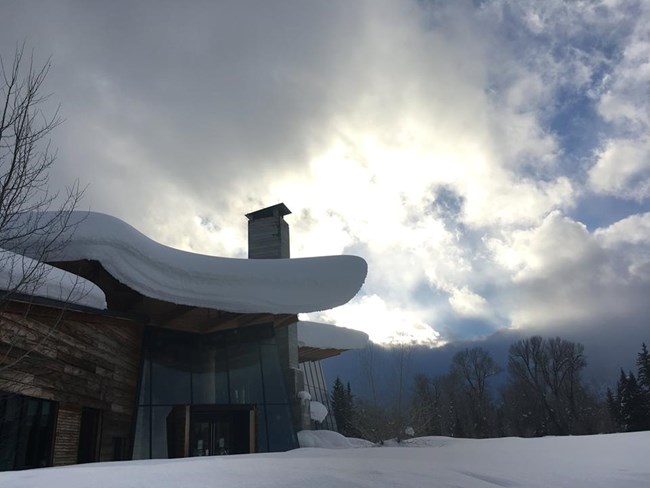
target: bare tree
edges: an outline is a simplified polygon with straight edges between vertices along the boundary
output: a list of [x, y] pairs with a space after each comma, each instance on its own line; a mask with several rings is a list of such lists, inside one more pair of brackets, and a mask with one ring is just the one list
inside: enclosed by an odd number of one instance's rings
[[[413, 345], [408, 343], [398, 343], [379, 350], [381, 357], [377, 357], [377, 348], [382, 347], [370, 343], [360, 356], [362, 370], [365, 374], [371, 398], [367, 401], [360, 400], [356, 406], [353, 422], [355, 429], [360, 436], [375, 442], [382, 442], [389, 439], [395, 439], [399, 442], [403, 439], [409, 427], [413, 428], [414, 420], [411, 416], [412, 410], [407, 403], [407, 386], [410, 378], [408, 371]], [[390, 377], [377, 378], [378, 363], [385, 357], [390, 357], [392, 366]]]
[[416, 436], [453, 436], [454, 419], [448, 414], [453, 413], [453, 401], [450, 389], [451, 383], [447, 375], [438, 376], [430, 378], [422, 374], [417, 374], [414, 378], [411, 399], [410, 417]]
[[[56, 151], [52, 150], [49, 138], [51, 133], [61, 122], [58, 107], [48, 116], [44, 110], [49, 95], [43, 92], [45, 81], [51, 67], [49, 59], [42, 65], [36, 64], [33, 53], [28, 56], [23, 45], [17, 48], [11, 63], [7, 63], [0, 57], [0, 337], [0, 387], [14, 391], [29, 382], [14, 367], [21, 361], [28, 361], [35, 350], [47, 355], [45, 343], [57, 326], [62, 315], [43, 324], [37, 324], [26, 333], [25, 320], [30, 312], [29, 299], [44, 283], [52, 269], [44, 264], [50, 254], [65, 244], [75, 227], [71, 220], [72, 211], [76, 208], [84, 191], [76, 181], [63, 192], [51, 192], [49, 182], [50, 172], [56, 160]], [[71, 299], [75, 286], [65, 286], [68, 292], [58, 298], [64, 302]], [[11, 305], [17, 299], [28, 303], [17, 313]]]
[[[590, 428], [584, 406], [593, 404], [591, 396], [582, 383], [581, 373], [586, 365], [583, 345], [559, 338], [545, 339], [535, 336], [528, 339], [516, 341], [510, 348], [508, 365], [509, 383], [506, 389], [506, 396], [512, 399], [517, 399], [517, 403], [510, 406], [520, 409], [518, 413], [526, 418], [524, 428], [529, 431], [519, 435], [541, 435], [552, 434], [561, 435], [590, 432]], [[520, 417], [514, 411], [512, 418]]]
[[493, 412], [487, 381], [491, 377], [500, 373], [501, 369], [484, 349], [477, 347], [471, 349], [467, 348], [455, 354], [453, 358], [450, 373], [453, 378], [461, 383], [465, 395], [466, 405], [471, 417], [471, 431], [465, 434], [477, 437], [488, 437], [490, 433], [490, 418]]
[[27, 60], [23, 46], [16, 51], [12, 64], [8, 67], [0, 57], [1, 84], [0, 93], [0, 249], [12, 249], [18, 253], [25, 250], [25, 243], [29, 241], [30, 253], [37, 261], [62, 243], [62, 238], [70, 233], [70, 214], [76, 207], [83, 193], [76, 181], [64, 193], [51, 192], [49, 185], [50, 172], [56, 160], [56, 152], [51, 149], [50, 134], [61, 122], [58, 107], [50, 117], [42, 109], [49, 96], [42, 93], [44, 82], [50, 70], [50, 60], [41, 66], [35, 66], [33, 53]]

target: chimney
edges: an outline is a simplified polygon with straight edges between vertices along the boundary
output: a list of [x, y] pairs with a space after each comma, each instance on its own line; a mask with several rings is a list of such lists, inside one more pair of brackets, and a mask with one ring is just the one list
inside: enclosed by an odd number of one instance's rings
[[247, 214], [248, 222], [248, 258], [255, 259], [267, 259], [290, 258], [290, 250], [289, 227], [283, 217], [291, 212], [282, 202], [281, 203]]

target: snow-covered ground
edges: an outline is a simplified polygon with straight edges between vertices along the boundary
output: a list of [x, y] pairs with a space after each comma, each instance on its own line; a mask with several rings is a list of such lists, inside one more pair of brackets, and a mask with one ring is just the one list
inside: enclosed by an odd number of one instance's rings
[[650, 432], [639, 433], [573, 437], [551, 437], [536, 439], [513, 438], [477, 440], [434, 437], [414, 439], [408, 443], [413, 447], [380, 447], [345, 449], [303, 448], [285, 453], [106, 463], [5, 473], [0, 473], [0, 488], [40, 487], [55, 488], [96, 487], [173, 488], [260, 487], [270, 488], [409, 487], [541, 487], [602, 488], [650, 487]]

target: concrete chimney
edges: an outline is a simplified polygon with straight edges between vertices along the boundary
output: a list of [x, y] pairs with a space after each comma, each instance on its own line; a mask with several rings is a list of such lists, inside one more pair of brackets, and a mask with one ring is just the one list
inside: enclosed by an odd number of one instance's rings
[[290, 245], [289, 228], [288, 224], [283, 217], [291, 212], [282, 202], [281, 203], [247, 214], [248, 222], [248, 258], [255, 259], [265, 259], [290, 258]]

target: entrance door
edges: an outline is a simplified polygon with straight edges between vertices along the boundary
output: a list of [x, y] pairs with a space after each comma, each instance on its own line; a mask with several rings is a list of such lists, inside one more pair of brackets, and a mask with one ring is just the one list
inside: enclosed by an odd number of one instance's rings
[[97, 409], [88, 407], [83, 407], [81, 413], [81, 418], [79, 439], [77, 459], [77, 463], [87, 463], [94, 462], [99, 460], [101, 425], [101, 411]]
[[250, 453], [255, 452], [255, 413], [252, 406], [233, 407], [203, 406], [194, 406], [191, 411], [190, 436], [190, 456], [200, 456], [238, 454]]

